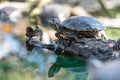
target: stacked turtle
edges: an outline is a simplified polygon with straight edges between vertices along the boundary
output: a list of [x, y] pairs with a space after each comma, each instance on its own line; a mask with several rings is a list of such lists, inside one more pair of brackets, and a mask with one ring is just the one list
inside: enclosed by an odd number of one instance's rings
[[55, 34], [58, 39], [60, 39], [64, 37], [65, 38], [70, 38], [68, 39], [74, 38], [74, 39], [86, 37], [87, 38], [95, 38], [99, 36], [100, 33], [100, 38], [107, 40], [107, 38], [106, 34], [100, 32], [106, 29], [105, 28], [99, 21], [98, 22], [95, 18], [83, 16], [74, 16], [76, 17], [71, 17], [67, 19], [61, 23], [58, 19], [51, 19], [49, 22], [50, 26], [55, 30], [56, 30], [56, 34]]

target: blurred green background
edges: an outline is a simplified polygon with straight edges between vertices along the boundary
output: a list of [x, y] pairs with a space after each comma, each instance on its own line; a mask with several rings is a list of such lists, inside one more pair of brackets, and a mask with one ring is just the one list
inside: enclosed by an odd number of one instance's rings
[[[44, 34], [43, 43], [49, 43], [57, 38], [53, 35], [56, 32], [49, 28], [48, 23], [47, 21], [51, 18], [54, 17], [61, 18], [59, 19], [63, 21], [66, 17], [67, 18], [71, 16], [91, 16], [97, 18], [103, 25], [107, 27], [105, 31], [108, 36], [109, 40], [110, 39], [116, 40], [120, 38], [120, 1], [112, 0], [0, 0], [0, 80], [81, 80], [79, 75], [81, 74], [78, 72], [73, 72], [62, 68], [59, 73], [57, 73], [54, 77], [50, 78], [48, 78], [48, 70], [53, 63], [54, 63], [56, 59], [56, 55], [50, 55], [51, 52], [47, 50], [44, 51], [44, 53], [39, 53], [34, 51], [32, 52], [27, 51], [25, 47], [25, 40], [27, 39], [25, 35], [25, 30], [27, 26], [29, 26], [40, 25], [42, 30], [44, 31]], [[51, 5], [55, 5], [53, 4], [58, 4], [61, 6], [48, 6]]]

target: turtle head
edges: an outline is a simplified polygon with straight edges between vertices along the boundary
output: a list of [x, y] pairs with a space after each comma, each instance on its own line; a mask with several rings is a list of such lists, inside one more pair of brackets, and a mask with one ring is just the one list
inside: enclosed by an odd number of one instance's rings
[[56, 31], [58, 31], [60, 29], [61, 25], [60, 20], [55, 18], [53, 18], [49, 20], [49, 23], [50, 27]]

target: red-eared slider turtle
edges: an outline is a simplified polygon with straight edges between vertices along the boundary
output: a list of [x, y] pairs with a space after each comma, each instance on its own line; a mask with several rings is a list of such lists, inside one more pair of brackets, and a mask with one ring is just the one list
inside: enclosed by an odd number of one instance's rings
[[104, 39], [107, 39], [106, 35], [100, 32], [102, 31], [106, 28], [98, 21], [94, 18], [90, 17], [82, 16], [73, 16], [75, 17], [71, 17], [67, 19], [61, 23], [58, 19], [51, 19], [49, 22], [50, 26], [55, 30], [57, 31], [56, 33], [56, 37], [61, 38], [75, 38], [73, 39], [80, 38], [84, 38], [82, 37], [90, 38], [94, 38], [98, 37], [99, 32], [100, 34], [99, 36]]

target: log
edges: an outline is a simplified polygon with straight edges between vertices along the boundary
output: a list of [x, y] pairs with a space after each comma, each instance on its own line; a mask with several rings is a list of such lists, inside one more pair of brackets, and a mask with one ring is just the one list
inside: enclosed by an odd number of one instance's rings
[[48, 49], [55, 52], [58, 55], [70, 55], [81, 59], [88, 60], [90, 58], [96, 58], [102, 61], [106, 61], [115, 59], [119, 59], [120, 57], [120, 50], [115, 50], [113, 49], [113, 45], [114, 45], [116, 41], [112, 40], [105, 40], [93, 38], [82, 38], [77, 41], [71, 41], [71, 42], [67, 39], [57, 40], [56, 39], [55, 44], [43, 44], [39, 41], [35, 39], [34, 40], [30, 40], [29, 44], [30, 43], [32, 45], [34, 45], [34, 47], [39, 47], [40, 45], [40, 49], [42, 45], [42, 48]]

